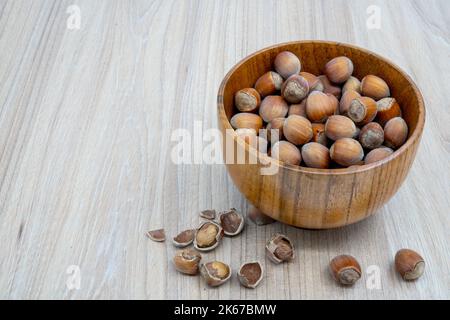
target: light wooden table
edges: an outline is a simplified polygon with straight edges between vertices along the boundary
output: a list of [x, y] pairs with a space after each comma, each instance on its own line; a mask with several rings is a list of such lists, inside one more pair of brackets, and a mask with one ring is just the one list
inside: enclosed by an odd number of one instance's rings
[[[356, 299], [450, 298], [450, 84], [450, 4], [445, 1], [134, 1], [0, 0], [0, 298], [46, 298], [67, 299], [98, 298], [301, 299], [317, 298]], [[240, 59], [257, 50], [276, 43], [300, 39], [326, 39], [352, 43], [372, 50], [392, 60], [411, 75], [423, 92], [427, 109], [426, 129], [414, 166], [400, 191], [376, 216], [356, 225], [337, 230], [321, 231], [300, 230], [278, 224], [261, 227], [249, 223], [241, 237], [224, 240], [218, 249], [205, 257], [230, 262], [235, 271], [241, 261], [260, 258], [266, 269], [266, 276], [258, 290], [247, 290], [240, 287], [236, 278], [218, 289], [208, 289], [199, 277], [187, 277], [176, 273], [170, 262], [175, 250], [170, 244], [153, 243], [143, 235], [150, 228], [165, 227], [169, 236], [184, 228], [197, 225], [199, 209], [236, 207], [245, 212], [249, 206], [233, 185], [222, 165], [176, 165], [171, 162], [171, 133], [179, 127], [193, 132], [196, 121], [201, 121], [204, 129], [216, 127], [216, 93], [222, 77]], [[352, 289], [337, 287], [326, 270], [329, 260], [341, 252], [357, 256], [365, 269], [362, 280]], [[392, 267], [393, 255], [401, 247], [410, 247], [422, 253], [428, 263], [424, 276], [415, 283], [402, 283]], [[295, 242], [299, 253], [294, 263], [276, 266], [264, 258], [264, 242], [276, 231], [286, 232]], [[381, 20], [380, 29], [367, 29], [369, 5], [379, 6]], [[381, 287], [374, 290], [365, 283], [372, 278], [366, 271], [373, 264], [380, 269]], [[77, 29], [77, 13], [82, 18]]]

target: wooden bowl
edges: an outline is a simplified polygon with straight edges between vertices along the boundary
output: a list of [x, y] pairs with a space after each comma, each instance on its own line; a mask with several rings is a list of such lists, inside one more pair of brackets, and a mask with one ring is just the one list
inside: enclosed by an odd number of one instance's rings
[[[360, 221], [373, 214], [395, 194], [405, 179], [414, 160], [424, 126], [425, 116], [424, 102], [420, 92], [409, 76], [393, 63], [370, 51], [350, 45], [325, 41], [299, 41], [276, 45], [259, 51], [249, 56], [233, 67], [223, 80], [218, 93], [218, 122], [224, 138], [232, 144], [223, 143], [224, 158], [235, 159], [226, 164], [229, 173], [236, 186], [249, 201], [263, 212], [276, 220], [298, 227], [314, 229], [323, 229], [340, 227]], [[368, 74], [378, 75], [387, 82], [391, 90], [391, 96], [395, 97], [402, 108], [403, 116], [409, 127], [409, 136], [405, 144], [387, 158], [372, 164], [341, 169], [317, 169], [287, 165], [269, 157], [261, 153], [238, 138], [229, 121], [236, 112], [233, 101], [235, 92], [246, 87], [252, 87], [260, 75], [273, 69], [272, 64], [277, 54], [286, 50], [296, 53], [302, 63], [302, 70], [318, 75], [322, 74], [326, 62], [337, 56], [347, 56], [353, 61], [355, 70], [353, 75], [361, 79]], [[256, 157], [258, 161], [244, 164], [235, 163], [240, 151], [247, 157]], [[261, 169], [271, 165], [276, 168], [277, 173], [272, 175], [261, 175]]]

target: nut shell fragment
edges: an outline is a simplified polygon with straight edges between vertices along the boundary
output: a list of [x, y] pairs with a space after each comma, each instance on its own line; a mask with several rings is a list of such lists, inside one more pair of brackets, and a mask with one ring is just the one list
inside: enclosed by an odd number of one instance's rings
[[284, 235], [280, 234], [276, 234], [266, 243], [266, 254], [270, 260], [278, 264], [287, 261], [292, 261], [295, 257], [295, 250], [293, 245], [290, 239]]
[[209, 210], [204, 210], [200, 212], [200, 217], [210, 220], [214, 220], [216, 216], [216, 210], [212, 209], [207, 209]]
[[152, 240], [158, 242], [164, 242], [165, 240], [165, 233], [164, 229], [158, 229], [156, 230], [152, 230], [148, 231], [146, 235]]
[[220, 224], [226, 236], [235, 236], [239, 234], [243, 229], [245, 222], [245, 220], [243, 216], [239, 213], [238, 213], [236, 209], [233, 208], [229, 210], [221, 213], [220, 212], [219, 218]]
[[185, 274], [194, 275], [198, 274], [199, 270], [199, 265], [201, 258], [201, 254], [192, 249], [185, 249], [177, 252], [173, 259], [173, 262], [176, 269], [178, 271]]
[[194, 238], [195, 234], [195, 230], [191, 229], [189, 229], [181, 232], [175, 237], [173, 239], [173, 243], [176, 247], [183, 248], [188, 246], [193, 243]]
[[196, 231], [194, 239], [194, 245], [195, 249], [199, 250], [204, 252], [212, 250], [218, 246], [223, 236], [223, 230], [221, 226], [214, 222], [210, 221], [205, 221], [207, 222], [202, 223]]
[[231, 268], [226, 264], [222, 262], [218, 261], [213, 261], [205, 263], [201, 266], [200, 271], [202, 276], [206, 281], [209, 286], [215, 287], [221, 285], [230, 279], [231, 275]]
[[240, 282], [244, 287], [251, 288], [256, 288], [259, 284], [263, 278], [263, 267], [259, 261], [244, 263], [240, 268], [237, 274], [238, 278]]

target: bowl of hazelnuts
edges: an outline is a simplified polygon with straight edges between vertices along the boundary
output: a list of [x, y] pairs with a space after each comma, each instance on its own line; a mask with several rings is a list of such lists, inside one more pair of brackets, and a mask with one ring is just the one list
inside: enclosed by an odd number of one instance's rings
[[218, 93], [218, 122], [224, 138], [223, 149], [227, 169], [234, 183], [243, 195], [257, 208], [272, 218], [293, 226], [314, 229], [336, 228], [358, 222], [372, 215], [395, 194], [406, 177], [415, 157], [424, 127], [425, 111], [422, 95], [410, 77], [396, 65], [375, 53], [351, 45], [325, 41], [299, 41], [276, 45], [259, 51], [247, 57], [233, 67], [223, 80]]

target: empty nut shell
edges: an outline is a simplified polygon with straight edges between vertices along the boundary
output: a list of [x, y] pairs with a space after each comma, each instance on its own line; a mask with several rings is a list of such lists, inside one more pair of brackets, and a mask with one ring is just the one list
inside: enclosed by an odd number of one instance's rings
[[[214, 220], [216, 216], [216, 210], [212, 209], [208, 209], [200, 212], [200, 217], [206, 219], [210, 220]], [[255, 132], [253, 129], [252, 132]], [[239, 129], [235, 131], [237, 132]]]
[[297, 115], [302, 116], [306, 118], [307, 117], [306, 112], [306, 99], [305, 99], [300, 102], [302, 103], [296, 104], [291, 104], [289, 108], [288, 115]]
[[395, 98], [383, 98], [377, 102], [377, 115], [375, 119], [382, 126], [383, 126], [391, 119], [397, 117], [401, 117], [402, 113], [401, 114], [401, 109]]
[[379, 147], [383, 144], [384, 140], [384, 133], [383, 129], [379, 124], [375, 122], [371, 122], [364, 126], [361, 130], [359, 136], [359, 140], [361, 144], [364, 148], [370, 149], [374, 149]]
[[303, 145], [301, 152], [303, 160], [308, 167], [324, 169], [329, 168], [330, 164], [330, 158], [329, 149], [321, 144], [315, 142], [311, 142]]
[[379, 77], [374, 75], [368, 75], [362, 79], [361, 84], [361, 89], [362, 95], [372, 98], [378, 101], [383, 98], [390, 96], [390, 91], [389, 87], [385, 81]]
[[165, 240], [165, 233], [164, 229], [158, 229], [156, 230], [152, 230], [147, 232], [147, 237], [156, 242], [164, 242]]
[[351, 138], [343, 138], [337, 140], [330, 148], [330, 158], [340, 165], [347, 167], [358, 164], [361, 162], [364, 156], [364, 152], [362, 147], [359, 142]]
[[330, 263], [330, 268], [333, 276], [340, 284], [345, 285], [352, 285], [361, 278], [361, 268], [359, 264], [355, 258], [349, 255], [341, 255], [332, 259]]
[[283, 118], [288, 114], [289, 107], [286, 101], [280, 96], [267, 96], [262, 101], [260, 106], [259, 113], [261, 117], [265, 122], [269, 122], [276, 118]]
[[300, 151], [296, 146], [291, 143], [287, 141], [278, 141], [272, 146], [271, 151], [271, 157], [287, 164], [294, 165], [299, 165], [301, 161], [301, 155]]
[[342, 92], [343, 94], [348, 91], [351, 90], [358, 92], [360, 95], [361, 91], [361, 82], [355, 77], [351, 76], [345, 83], [342, 89]]
[[328, 62], [325, 66], [325, 73], [328, 79], [334, 83], [340, 84], [345, 82], [349, 79], [353, 72], [354, 68], [352, 61], [349, 58], [342, 56], [333, 59]]
[[306, 81], [307, 80], [309, 88], [309, 92], [316, 91], [321, 91], [323, 90], [323, 86], [319, 86], [321, 85], [321, 83], [318, 77], [313, 74], [306, 72], [300, 72], [299, 75], [303, 77]]
[[266, 96], [271, 95], [280, 90], [283, 83], [283, 79], [279, 74], [275, 72], [269, 71], [261, 76], [256, 82], [255, 84], [255, 88], [259, 93], [261, 97], [262, 98]]
[[355, 99], [351, 101], [347, 114], [347, 116], [351, 119], [358, 125], [364, 125], [374, 120], [376, 116], [377, 112], [377, 107], [376, 103], [372, 98], [366, 97], [361, 97]]
[[214, 261], [205, 263], [201, 266], [200, 271], [202, 276], [206, 281], [208, 285], [212, 287], [216, 287], [221, 285], [230, 279], [231, 275], [231, 271], [230, 267], [226, 264], [222, 262], [218, 261]]
[[322, 123], [312, 123], [313, 136], [311, 140], [311, 142], [316, 142], [321, 144], [327, 147], [328, 145], [328, 141], [327, 137], [325, 133], [325, 125]]
[[393, 149], [399, 148], [400, 146], [404, 144], [408, 136], [408, 127], [404, 119], [400, 117], [396, 117], [388, 121], [384, 127], [384, 135], [385, 145]]
[[270, 217], [262, 212], [257, 208], [253, 206], [251, 206], [247, 215], [251, 221], [253, 221], [255, 224], [259, 226], [271, 224], [275, 222], [275, 220]]
[[309, 91], [309, 85], [306, 79], [299, 75], [295, 74], [287, 79], [283, 84], [281, 89], [281, 93], [285, 100], [291, 103], [299, 103], [308, 95]]
[[235, 105], [238, 110], [242, 112], [251, 112], [257, 109], [259, 106], [261, 102], [261, 98], [257, 90], [253, 88], [244, 88], [246, 89], [239, 90], [235, 95]]
[[266, 243], [266, 254], [271, 261], [278, 264], [283, 262], [292, 261], [295, 257], [295, 250], [293, 245], [290, 239], [284, 235], [280, 234], [276, 234]]
[[288, 51], [284, 51], [279, 53], [276, 57], [274, 61], [274, 67], [277, 73], [281, 75], [285, 79], [286, 79], [295, 74], [298, 74], [301, 70], [301, 63], [299, 59], [296, 55]]
[[201, 260], [201, 254], [192, 249], [185, 249], [177, 252], [173, 259], [174, 267], [175, 265], [176, 270], [182, 273], [190, 275], [194, 275], [198, 274], [199, 270], [199, 264]]
[[306, 143], [311, 140], [313, 135], [311, 122], [307, 119], [303, 117], [296, 115], [291, 115], [285, 120], [283, 128], [283, 133], [286, 139], [290, 142], [296, 145], [301, 145]]
[[317, 91], [312, 91], [309, 95], [306, 102], [306, 111], [308, 119], [313, 122], [324, 122], [327, 118], [335, 113], [336, 109], [336, 104], [335, 100], [331, 99], [327, 94]]
[[361, 95], [356, 91], [352, 90], [348, 90], [344, 92], [341, 98], [339, 105], [339, 111], [341, 115], [347, 115], [350, 105], [353, 100], [361, 97]]
[[188, 246], [193, 243], [195, 234], [195, 230], [191, 229], [187, 230], [185, 230], [180, 233], [175, 237], [173, 238], [173, 242], [174, 246], [181, 248], [187, 247]]
[[365, 164], [368, 164], [376, 162], [381, 160], [389, 156], [394, 152], [391, 148], [385, 147], [381, 147], [372, 150], [366, 155], [364, 160]]
[[194, 246], [197, 250], [206, 252], [212, 250], [218, 246], [223, 236], [224, 232], [221, 226], [214, 222], [210, 221], [206, 221], [200, 225], [200, 226], [196, 231], [194, 239]]
[[395, 265], [396, 269], [404, 280], [415, 280], [419, 278], [423, 274], [425, 267], [425, 262], [423, 258], [416, 252], [412, 250], [408, 249], [402, 249], [397, 252], [395, 259]]
[[340, 115], [334, 115], [329, 117], [325, 125], [325, 132], [326, 136], [332, 140], [337, 140], [343, 138], [353, 138], [356, 133], [356, 126], [352, 120], [347, 117]]
[[259, 284], [263, 278], [263, 267], [259, 261], [244, 263], [240, 268], [237, 274], [238, 278], [240, 282], [244, 287], [251, 288], [256, 288]]
[[341, 91], [342, 91], [340, 87], [333, 84], [330, 81], [325, 75], [318, 76], [318, 77], [321, 82], [323, 87], [323, 93], [328, 93], [333, 95], [337, 98], [340, 99], [341, 95]]
[[220, 213], [219, 215], [219, 219], [221, 226], [224, 231], [225, 236], [234, 236], [239, 234], [243, 229], [245, 222], [245, 220], [243, 216], [239, 213], [238, 213], [236, 209], [232, 208], [232, 209]]
[[256, 114], [250, 113], [237, 113], [231, 118], [230, 123], [234, 129], [244, 128], [248, 129], [252, 129], [256, 131], [257, 133], [263, 126], [263, 122], [261, 118], [261, 117]]

